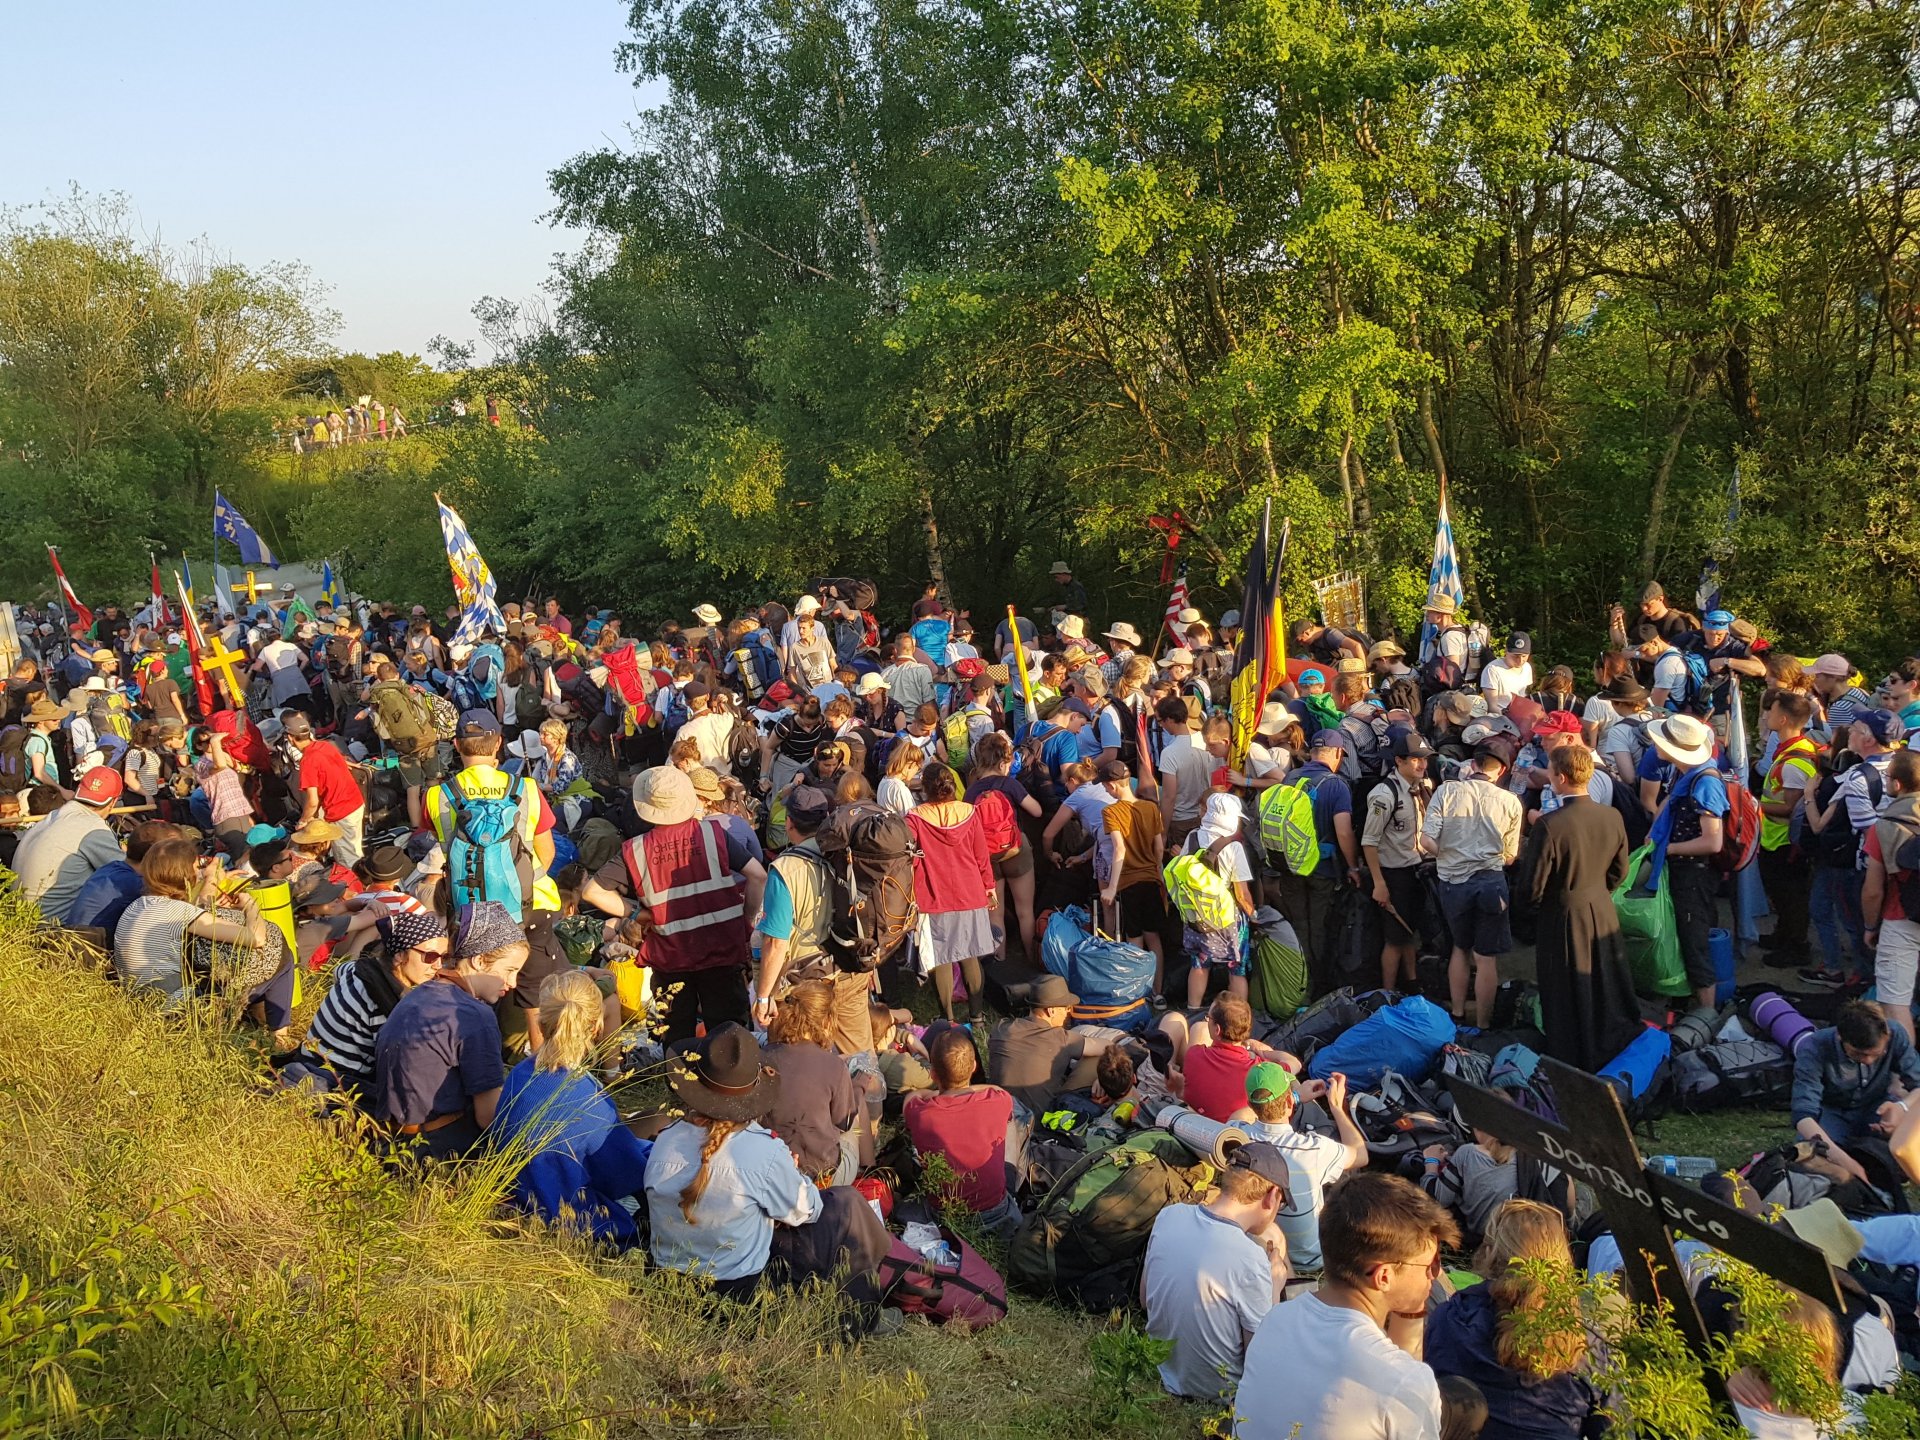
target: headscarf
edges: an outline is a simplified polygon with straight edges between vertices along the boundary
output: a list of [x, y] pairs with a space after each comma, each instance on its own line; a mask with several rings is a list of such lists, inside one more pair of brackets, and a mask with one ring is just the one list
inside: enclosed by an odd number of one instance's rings
[[437, 915], [430, 913], [402, 912], [391, 913], [376, 923], [387, 957], [391, 960], [407, 950], [415, 948], [428, 939], [446, 936], [448, 932], [444, 921]]
[[457, 913], [452, 953], [455, 960], [487, 955], [515, 944], [526, 942], [525, 931], [501, 902], [483, 900], [461, 906]]
[[1216, 841], [1228, 837], [1239, 838], [1244, 813], [1239, 797], [1231, 793], [1217, 792], [1209, 795], [1204, 815], [1195, 832], [1195, 851], [1202, 850]]

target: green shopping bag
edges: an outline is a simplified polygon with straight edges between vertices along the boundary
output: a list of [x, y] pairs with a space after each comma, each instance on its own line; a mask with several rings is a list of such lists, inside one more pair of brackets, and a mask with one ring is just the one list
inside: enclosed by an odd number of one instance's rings
[[1654, 848], [1650, 843], [1632, 852], [1625, 878], [1613, 896], [1625, 948], [1637, 991], [1645, 995], [1679, 996], [1691, 993], [1680, 949], [1667, 875], [1663, 869], [1657, 888], [1649, 895], [1643, 886]]

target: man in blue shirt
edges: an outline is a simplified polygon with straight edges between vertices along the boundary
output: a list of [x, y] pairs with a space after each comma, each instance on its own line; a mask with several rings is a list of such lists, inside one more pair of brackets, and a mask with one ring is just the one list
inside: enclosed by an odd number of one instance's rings
[[1729, 805], [1725, 784], [1714, 762], [1714, 736], [1706, 722], [1691, 716], [1675, 715], [1648, 724], [1648, 739], [1663, 760], [1675, 767], [1676, 775], [1651, 836], [1656, 847], [1664, 846], [1665, 863], [1678, 940], [1688, 980], [1697, 1006], [1712, 1008], [1718, 983], [1708, 937], [1716, 922], [1718, 875], [1710, 861], [1721, 851]]
[[1357, 887], [1361, 882], [1358, 843], [1354, 828], [1351, 789], [1338, 773], [1345, 747], [1344, 737], [1336, 729], [1324, 728], [1312, 735], [1307, 763], [1288, 776], [1286, 782], [1309, 792], [1321, 859], [1311, 875], [1295, 876], [1282, 865], [1277, 873], [1280, 907], [1294, 925], [1308, 959], [1310, 999], [1327, 993], [1342, 984], [1342, 968], [1334, 948], [1338, 930], [1334, 905], [1342, 884]]

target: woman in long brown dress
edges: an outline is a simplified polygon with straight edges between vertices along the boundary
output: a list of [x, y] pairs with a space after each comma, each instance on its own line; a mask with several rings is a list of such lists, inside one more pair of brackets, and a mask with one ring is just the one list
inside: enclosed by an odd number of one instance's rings
[[1589, 798], [1594, 755], [1582, 745], [1568, 743], [1553, 750], [1548, 767], [1558, 807], [1541, 817], [1530, 839], [1527, 863], [1531, 895], [1538, 912], [1536, 950], [1541, 1015], [1547, 1053], [1587, 1071], [1595, 1071], [1625, 1048], [1642, 1024], [1611, 894], [1626, 875], [1629, 853], [1624, 823], [1616, 809]]

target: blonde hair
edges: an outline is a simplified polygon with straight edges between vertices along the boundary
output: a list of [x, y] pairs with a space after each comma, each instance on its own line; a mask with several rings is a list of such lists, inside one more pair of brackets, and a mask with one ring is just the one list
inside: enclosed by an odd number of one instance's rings
[[569, 732], [566, 723], [557, 719], [548, 719], [540, 725], [538, 733], [543, 740], [558, 740], [563, 749], [567, 742]]
[[912, 783], [927, 763], [926, 753], [910, 739], [903, 736], [897, 738], [888, 756], [885, 775]]
[[833, 1049], [835, 1032], [834, 1000], [832, 986], [824, 979], [799, 982], [780, 1002], [768, 1030], [769, 1039], [778, 1044], [811, 1043], [828, 1050]]
[[1135, 653], [1122, 667], [1114, 686], [1116, 692], [1130, 694], [1144, 685], [1155, 670], [1154, 662], [1148, 657]]
[[1476, 1258], [1476, 1266], [1484, 1276], [1497, 1314], [1495, 1354], [1500, 1365], [1542, 1379], [1571, 1371], [1584, 1360], [1585, 1336], [1579, 1329], [1527, 1335], [1523, 1344], [1517, 1317], [1541, 1309], [1545, 1302], [1542, 1280], [1517, 1262], [1536, 1261], [1571, 1276], [1573, 1265], [1564, 1216], [1556, 1208], [1537, 1202], [1513, 1198], [1502, 1205], [1491, 1218]]
[[595, 1042], [602, 1017], [602, 996], [593, 979], [580, 970], [572, 969], [547, 976], [538, 993], [538, 1013], [543, 1042], [533, 1058], [536, 1071], [562, 1071], [582, 1068]]
[[746, 1122], [712, 1119], [708, 1117], [689, 1115], [686, 1122], [703, 1126], [707, 1132], [700, 1151], [699, 1165], [681, 1193], [678, 1202], [683, 1217], [689, 1225], [698, 1224], [693, 1213], [710, 1179], [712, 1160], [727, 1140], [735, 1133], [746, 1128]]

